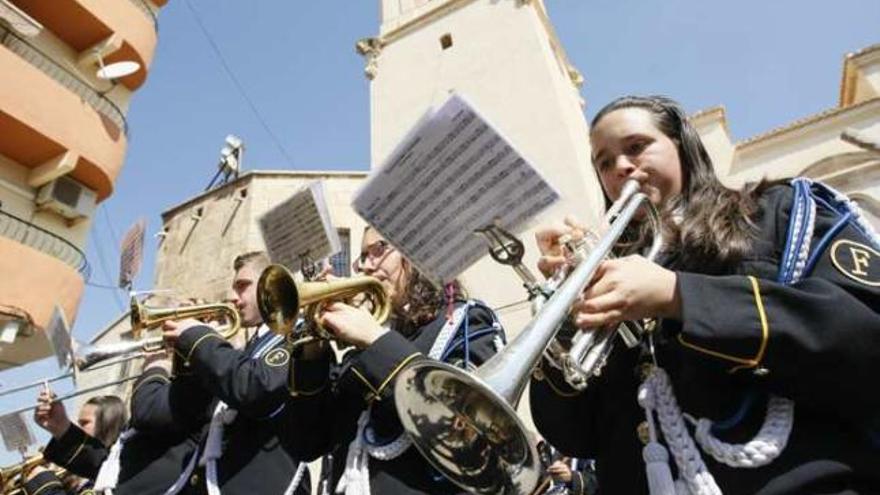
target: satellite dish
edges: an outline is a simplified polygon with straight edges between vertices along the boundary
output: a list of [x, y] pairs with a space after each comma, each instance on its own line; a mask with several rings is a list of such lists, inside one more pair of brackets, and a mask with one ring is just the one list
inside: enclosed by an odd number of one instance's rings
[[104, 66], [102, 63], [101, 67], [96, 74], [99, 79], [110, 80], [121, 78], [137, 72], [140, 68], [140, 64], [132, 61], [121, 61]]

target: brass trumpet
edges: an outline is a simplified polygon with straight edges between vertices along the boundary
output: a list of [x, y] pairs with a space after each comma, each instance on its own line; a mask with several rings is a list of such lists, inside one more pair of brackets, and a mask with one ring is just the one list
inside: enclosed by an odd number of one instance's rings
[[133, 296], [130, 305], [131, 309], [130, 314], [132, 333], [135, 339], [131, 341], [91, 346], [84, 346], [77, 350], [74, 361], [78, 370], [83, 371], [109, 359], [138, 352], [132, 358], [139, 357], [145, 353], [160, 351], [165, 346], [162, 337], [142, 337], [143, 333], [150, 329], [156, 328], [166, 321], [190, 318], [215, 318], [226, 316], [230, 322], [220, 333], [223, 338], [229, 340], [240, 330], [240, 317], [235, 307], [228, 303], [219, 303], [168, 308], [150, 308], [143, 305]]
[[[24, 477], [34, 468], [48, 463], [41, 452], [25, 459], [21, 462], [11, 466], [0, 469], [0, 487], [2, 495], [23, 495], [25, 492], [23, 488], [24, 481]], [[59, 467], [53, 467], [52, 470], [59, 478], [65, 475], [67, 471]]]
[[319, 314], [327, 304], [340, 301], [352, 304], [359, 298], [366, 299], [361, 303], [370, 305], [372, 316], [381, 324], [387, 320], [391, 311], [391, 303], [385, 290], [379, 281], [373, 277], [363, 276], [327, 281], [297, 282], [290, 271], [280, 264], [272, 264], [263, 271], [257, 285], [257, 303], [264, 322], [275, 333], [287, 336], [293, 333], [301, 310], [312, 335], [299, 339], [295, 345], [317, 338], [331, 340], [332, 336], [318, 321]]
[[[162, 336], [141, 338], [144, 332], [157, 327], [166, 321], [190, 318], [216, 318], [227, 315], [230, 323], [219, 332], [224, 339], [231, 339], [240, 329], [240, 317], [234, 305], [227, 303], [219, 303], [168, 308], [150, 308], [143, 305], [132, 296], [130, 314], [132, 333], [136, 340], [98, 345], [80, 345], [74, 353], [73, 371], [54, 377], [19, 386], [0, 392], [0, 396], [72, 377], [75, 383], [79, 372], [108, 367], [142, 357], [146, 353], [163, 350], [164, 344]], [[138, 379], [138, 375], [126, 377], [110, 382], [78, 390], [54, 400], [61, 401]], [[34, 409], [38, 404], [22, 407], [2, 414], [16, 414]]]

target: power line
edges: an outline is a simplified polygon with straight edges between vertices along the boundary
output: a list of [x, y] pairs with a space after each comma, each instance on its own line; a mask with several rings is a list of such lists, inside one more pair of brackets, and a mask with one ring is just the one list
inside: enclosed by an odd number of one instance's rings
[[[111, 276], [105, 260], [103, 249], [95, 233], [97, 229], [90, 229], [90, 234], [98, 256], [100, 268], [109, 282], [112, 283], [112, 278]], [[113, 291], [113, 295], [120, 312], [124, 311], [125, 307], [121, 300], [117, 291]]]
[[107, 225], [115, 248], [114, 250], [117, 255], [120, 255], [119, 248], [120, 250], [120, 245], [113, 224], [110, 219], [108, 211], [106, 207], [106, 202], [101, 202], [101, 208], [104, 214], [105, 222]]
[[283, 157], [291, 168], [295, 168], [293, 160], [285, 148], [262, 116], [242, 85], [226, 61], [219, 48], [207, 30], [198, 13], [192, 6], [188, 0], [185, 0], [185, 3], [195, 19], [200, 29], [220, 62], [223, 69], [232, 81], [236, 88], [268, 135], [276, 146]]
[[112, 290], [116, 291], [120, 290], [120, 287], [100, 284], [89, 282], [87, 282], [86, 285], [96, 288]]

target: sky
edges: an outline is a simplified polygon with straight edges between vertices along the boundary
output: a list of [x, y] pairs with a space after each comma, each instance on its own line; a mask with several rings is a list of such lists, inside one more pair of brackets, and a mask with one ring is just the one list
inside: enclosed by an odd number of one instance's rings
[[[146, 84], [134, 94], [128, 114], [130, 132], [126, 160], [112, 196], [97, 209], [86, 252], [92, 270], [72, 333], [84, 342], [120, 315], [127, 304], [128, 294], [109, 288], [118, 280], [119, 242], [125, 231], [142, 216], [147, 220], [145, 260], [134, 289], [151, 289], [161, 212], [203, 190], [213, 177], [225, 135], [236, 134], [246, 143], [243, 169], [365, 170], [369, 168], [369, 81], [363, 76], [364, 60], [353, 50], [356, 40], [379, 33], [379, 1], [315, 0], [171, 0], [159, 13], [159, 42]], [[749, 0], [727, 1], [685, 0], [545, 0], [551, 19], [571, 61], [586, 78], [582, 90], [588, 118], [612, 98], [625, 94], [667, 94], [682, 102], [688, 113], [723, 104], [732, 136], [735, 142], [837, 105], [844, 55], [880, 42], [880, 3], [876, 0]], [[6, 387], [59, 373], [54, 358], [0, 374], [0, 384]], [[0, 408], [23, 404], [35, 397], [36, 391], [0, 398]], [[12, 461], [11, 454], [0, 453], [0, 466]]]

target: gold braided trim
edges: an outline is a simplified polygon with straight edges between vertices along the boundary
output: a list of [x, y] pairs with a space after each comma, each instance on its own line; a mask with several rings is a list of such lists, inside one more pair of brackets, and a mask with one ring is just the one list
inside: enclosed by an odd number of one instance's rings
[[373, 399], [378, 397], [378, 392], [368, 380], [353, 366], [350, 369], [369, 389], [371, 393], [365, 398], [369, 401]]
[[[83, 438], [80, 444], [73, 453], [68, 459], [65, 463], [65, 465], [70, 465], [74, 459], [78, 456], [83, 449], [87, 440], [87, 435], [82, 431]], [[73, 427], [73, 425], [70, 426]]]
[[185, 361], [185, 364], [188, 364], [192, 356], [198, 345], [199, 345], [207, 339], [212, 337], [217, 338], [223, 340], [220, 335], [212, 331], [212, 332], [206, 334], [201, 337], [194, 342], [186, 356], [184, 357]]
[[38, 488], [32, 493], [29, 495], [37, 495], [47, 489], [54, 487], [63, 488], [63, 486], [59, 480], [54, 479], [45, 483]]
[[421, 355], [421, 353], [415, 352], [405, 358], [397, 365], [380, 385], [377, 390], [377, 394], [380, 394], [401, 369], [415, 358]]
[[295, 370], [295, 362], [293, 359], [290, 366], [289, 382], [290, 386], [289, 391], [291, 397], [306, 396], [306, 397], [315, 396], [321, 393], [327, 386], [327, 379], [318, 388], [311, 390], [300, 390], [296, 389]]
[[678, 334], [677, 338], [680, 344], [693, 350], [721, 359], [733, 362], [739, 364], [728, 372], [732, 373], [741, 369], [754, 368], [759, 365], [764, 356], [769, 338], [769, 326], [761, 296], [758, 282], [756, 278], [752, 276], [747, 276], [750, 282], [753, 290], [757, 312], [761, 323], [762, 337], [761, 343], [755, 357], [751, 358], [745, 358], [734, 356], [721, 352], [713, 350], [685, 341], [682, 333]]
[[140, 387], [146, 383], [152, 381], [159, 381], [167, 383], [170, 383], [170, 379], [163, 375], [152, 375], [140, 381], [134, 388], [131, 393], [132, 397], [136, 394]]

